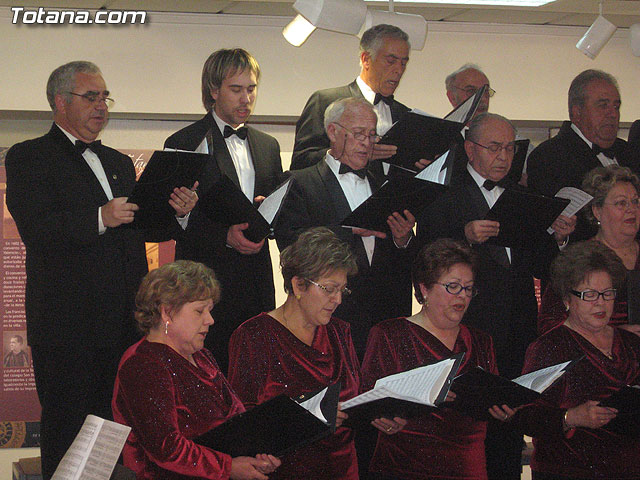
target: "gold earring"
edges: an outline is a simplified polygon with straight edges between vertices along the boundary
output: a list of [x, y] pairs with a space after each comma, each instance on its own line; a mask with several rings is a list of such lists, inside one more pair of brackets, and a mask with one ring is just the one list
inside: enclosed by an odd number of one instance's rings
[[299, 294], [295, 294], [295, 298], [298, 300], [300, 300], [301, 296]]
[[568, 312], [570, 308], [569, 304], [566, 304], [565, 307], [566, 311]]
[[165, 326], [165, 335], [168, 335], [168, 327], [169, 323], [170, 322], [166, 321]]

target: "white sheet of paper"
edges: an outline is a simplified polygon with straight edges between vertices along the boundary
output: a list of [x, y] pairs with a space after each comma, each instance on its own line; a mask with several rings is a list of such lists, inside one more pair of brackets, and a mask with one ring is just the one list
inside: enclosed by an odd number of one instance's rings
[[416, 175], [415, 174], [415, 178], [430, 181], [435, 183], [444, 184], [447, 172], [446, 168], [442, 168], [450, 152], [449, 150], [442, 155], [435, 160], [425, 168]]
[[325, 423], [328, 423], [321, 410], [321, 403], [329, 387], [325, 387], [324, 389], [312, 397], [305, 401], [300, 403], [299, 404], [319, 419]]
[[272, 223], [278, 211], [287, 192], [287, 190], [291, 180], [290, 179], [263, 200], [258, 208], [258, 210], [266, 221], [270, 224]]
[[521, 376], [512, 381], [537, 392], [541, 393], [559, 377], [564, 373], [564, 369], [572, 362], [568, 361], [563, 363], [544, 368]]
[[[567, 199], [571, 202], [560, 214], [569, 217], [574, 215], [581, 209], [590, 202], [593, 198], [592, 196], [581, 190], [574, 187], [564, 187], [556, 193], [555, 197]], [[551, 226], [547, 230], [548, 234], [553, 234], [555, 231]]]

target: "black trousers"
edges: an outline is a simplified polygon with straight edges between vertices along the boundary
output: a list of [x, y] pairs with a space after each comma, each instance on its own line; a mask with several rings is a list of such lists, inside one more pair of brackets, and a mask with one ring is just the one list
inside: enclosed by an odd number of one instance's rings
[[33, 366], [37, 391], [42, 409], [41, 420], [40, 437], [43, 480], [51, 478], [58, 464], [73, 441], [88, 414], [92, 414], [106, 419], [112, 420], [111, 400], [118, 364], [124, 348], [102, 349], [91, 349], [91, 345], [86, 345], [84, 349], [75, 350], [64, 346], [50, 346], [32, 345]]

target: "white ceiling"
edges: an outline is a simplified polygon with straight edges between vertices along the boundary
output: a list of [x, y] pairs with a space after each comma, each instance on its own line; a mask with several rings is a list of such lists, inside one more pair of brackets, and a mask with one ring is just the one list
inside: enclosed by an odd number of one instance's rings
[[[490, 7], [449, 5], [445, 4], [436, 6], [425, 4], [407, 3], [398, 0], [393, 3], [397, 12], [420, 14], [428, 21], [547, 25], [589, 26], [598, 15], [598, 0], [557, 0], [541, 7]], [[183, 0], [179, 1], [159, 0], [62, 0], [49, 7], [66, 8], [93, 9], [99, 8], [176, 12], [205, 13], [294, 17], [295, 13], [292, 6], [295, 0]], [[619, 27], [628, 27], [635, 23], [640, 23], [640, 0], [605, 0], [603, 4], [604, 16]], [[24, 0], [19, 2], [21, 6], [34, 8], [47, 5], [47, 0]], [[387, 9], [387, 1], [368, 3], [370, 8]], [[10, 0], [0, 0], [0, 6], [12, 7], [17, 2]]]

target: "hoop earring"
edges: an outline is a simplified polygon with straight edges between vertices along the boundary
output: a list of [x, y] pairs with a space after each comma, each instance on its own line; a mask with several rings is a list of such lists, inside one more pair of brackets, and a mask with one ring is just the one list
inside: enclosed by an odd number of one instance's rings
[[169, 323], [170, 322], [166, 321], [165, 326], [165, 335], [168, 335], [168, 327]]

